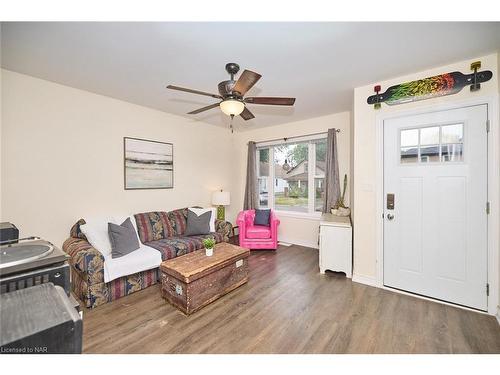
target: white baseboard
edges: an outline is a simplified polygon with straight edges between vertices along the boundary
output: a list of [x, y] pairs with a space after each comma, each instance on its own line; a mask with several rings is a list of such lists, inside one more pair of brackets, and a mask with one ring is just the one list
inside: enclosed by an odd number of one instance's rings
[[285, 238], [279, 238], [279, 242], [281, 242], [298, 245], [300, 246], [309, 247], [315, 249], [319, 249], [319, 247], [317, 243], [310, 242], [298, 240], [291, 239]]
[[376, 277], [361, 275], [354, 273], [352, 279], [353, 282], [355, 282], [371, 286], [375, 287], [379, 287]]

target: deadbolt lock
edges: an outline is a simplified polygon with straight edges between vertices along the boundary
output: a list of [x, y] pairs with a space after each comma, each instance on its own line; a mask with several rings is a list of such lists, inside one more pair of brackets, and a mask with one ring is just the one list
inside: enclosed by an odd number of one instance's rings
[[394, 210], [395, 201], [395, 197], [394, 193], [388, 193], [387, 196], [387, 209], [390, 210]]

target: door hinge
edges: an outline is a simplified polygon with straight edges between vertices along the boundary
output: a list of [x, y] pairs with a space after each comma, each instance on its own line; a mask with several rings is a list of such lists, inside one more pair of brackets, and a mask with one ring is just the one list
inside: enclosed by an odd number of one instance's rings
[[489, 132], [490, 132], [490, 120], [486, 120], [486, 131]]
[[489, 287], [490, 289], [489, 284], [488, 282], [486, 285], [486, 293], [488, 297], [489, 295]]
[[489, 216], [490, 212], [490, 202], [488, 202], [490, 201], [486, 202], [486, 212]]

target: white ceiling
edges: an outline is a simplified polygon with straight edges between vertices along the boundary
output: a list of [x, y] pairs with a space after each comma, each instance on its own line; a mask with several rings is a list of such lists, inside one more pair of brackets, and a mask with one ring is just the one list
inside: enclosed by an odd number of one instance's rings
[[247, 95], [256, 96], [290, 96], [298, 98], [293, 108], [248, 105], [257, 118], [246, 122], [239, 118], [235, 122], [235, 127], [241, 129], [273, 125], [315, 117], [351, 109], [354, 87], [500, 50], [500, 23], [50, 23], [2, 23], [2, 67], [11, 70], [171, 113], [182, 115], [220, 126], [228, 126], [229, 118], [216, 109], [197, 115], [184, 115], [189, 111], [213, 103], [215, 99], [165, 89], [167, 83], [217, 93], [217, 83], [228, 78], [224, 68], [226, 62], [237, 62], [242, 70], [246, 68], [261, 73], [263, 77]]

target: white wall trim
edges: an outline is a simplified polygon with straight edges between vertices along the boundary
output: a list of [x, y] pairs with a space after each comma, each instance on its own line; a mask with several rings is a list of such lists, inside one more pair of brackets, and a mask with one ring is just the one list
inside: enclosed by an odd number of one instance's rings
[[499, 324], [500, 326], [500, 305], [498, 306], [497, 307], [497, 312], [496, 317], [497, 321]]
[[314, 249], [319, 249], [319, 245], [316, 243], [311, 242], [307, 241], [297, 240], [285, 238], [282, 236], [279, 237], [279, 242], [283, 242], [300, 246], [307, 247]]
[[383, 206], [384, 199], [383, 194], [383, 124], [385, 120], [402, 117], [479, 105], [487, 105], [488, 115], [490, 122], [490, 132], [488, 136], [488, 198], [490, 202], [491, 212], [488, 218], [488, 282], [490, 286], [490, 291], [488, 299], [488, 314], [493, 315], [497, 314], [497, 306], [499, 302], [499, 266], [500, 251], [499, 247], [500, 227], [500, 202], [499, 198], [500, 186], [500, 177], [498, 169], [500, 162], [500, 152], [498, 140], [500, 136], [499, 111], [499, 94], [493, 94], [474, 98], [425, 106], [419, 108], [379, 114], [376, 118], [376, 153], [375, 157], [376, 163], [376, 185], [375, 189], [376, 199], [376, 260], [377, 264], [376, 285], [383, 288], [383, 220], [382, 215], [384, 211]]
[[274, 211], [278, 217], [288, 217], [297, 219], [310, 220], [317, 221], [319, 222], [321, 218], [321, 214], [320, 212], [308, 213], [295, 212], [291, 211], [286, 211], [274, 210]]
[[379, 287], [377, 278], [375, 277], [362, 275], [354, 273], [352, 277], [352, 281], [355, 282], [371, 286], [375, 287]]

